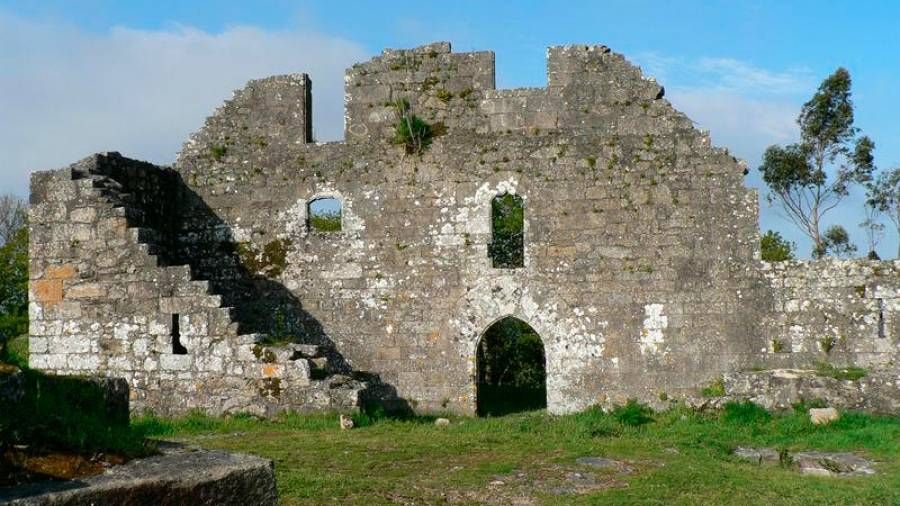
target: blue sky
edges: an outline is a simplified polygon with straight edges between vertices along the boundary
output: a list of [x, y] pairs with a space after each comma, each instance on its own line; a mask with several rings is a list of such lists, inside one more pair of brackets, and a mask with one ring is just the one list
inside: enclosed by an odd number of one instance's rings
[[[666, 86], [668, 99], [711, 133], [715, 144], [726, 146], [751, 165], [747, 185], [761, 186], [755, 169], [767, 144], [792, 142], [798, 134], [793, 118], [821, 80], [839, 66], [848, 67], [853, 78], [857, 125], [877, 142], [876, 161], [881, 169], [900, 165], [900, 106], [896, 99], [900, 78], [899, 2], [655, 2], [631, 1], [583, 2], [443, 2], [133, 1], [0, 1], [0, 192], [27, 193], [27, 171], [58, 167], [96, 150], [111, 150], [160, 163], [170, 163], [188, 133], [198, 128], [213, 108], [247, 80], [275, 73], [310, 72], [314, 84], [316, 137], [324, 140], [341, 138], [342, 69], [387, 47], [409, 47], [437, 40], [450, 40], [455, 51], [491, 49], [496, 52], [498, 87], [542, 86], [545, 82], [545, 52], [548, 45], [571, 43], [603, 43], [635, 62]], [[825, 220], [846, 226], [861, 251], [866, 248], [858, 224], [862, 219], [861, 192], [857, 192]], [[774, 228], [798, 243], [801, 254], [809, 252], [808, 241], [762, 201], [761, 228]], [[897, 249], [897, 235], [890, 230], [878, 249], [889, 258]]]

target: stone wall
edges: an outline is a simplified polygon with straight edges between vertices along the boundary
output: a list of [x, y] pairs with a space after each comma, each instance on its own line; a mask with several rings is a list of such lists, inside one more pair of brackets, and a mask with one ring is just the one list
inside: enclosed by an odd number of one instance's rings
[[[204, 257], [216, 241], [241, 244], [259, 260], [266, 248], [284, 247], [284, 265], [249, 262], [267, 281], [254, 300], [276, 301], [291, 332], [334, 348], [353, 369], [375, 372], [419, 408], [471, 412], [474, 407], [474, 356], [479, 336], [492, 322], [513, 314], [530, 323], [543, 337], [547, 351], [550, 409], [559, 413], [629, 396], [656, 396], [659, 389], [690, 389], [723, 370], [755, 363], [762, 347], [754, 317], [733, 316], [742, 301], [737, 294], [759, 288], [760, 282], [748, 276], [756, 242], [756, 196], [742, 186], [743, 166], [697, 131], [661, 97], [661, 88], [604, 47], [576, 46], [550, 49], [550, 88], [493, 92], [493, 62], [490, 53], [452, 54], [446, 44], [391, 52], [347, 70], [348, 142], [274, 149], [235, 143], [234, 158], [210, 161], [199, 155], [215, 148], [191, 142], [175, 166], [203, 204], [184, 234], [195, 257]], [[492, 269], [488, 256], [490, 200], [503, 192], [520, 194], [525, 200], [526, 252], [523, 269]], [[410, 156], [391, 142], [394, 113], [388, 102], [406, 98], [417, 115], [448, 128], [421, 156]], [[320, 196], [336, 196], [343, 204], [343, 231], [335, 234], [311, 233], [306, 224], [307, 204]], [[243, 126], [227, 104], [196, 138], [236, 138]], [[248, 326], [262, 330], [267, 322], [254, 321], [253, 314], [270, 315], [274, 311], [263, 308], [247, 313]], [[209, 277], [242, 278], [210, 262]], [[515, 95], [533, 96], [517, 111]]]
[[[210, 294], [209, 282], [192, 278], [191, 266], [169, 264], [178, 252], [165, 237], [174, 237], [183, 195], [179, 175], [174, 171], [123, 158], [116, 153], [91, 156], [61, 171], [35, 173], [32, 179], [32, 203], [30, 219], [30, 367], [58, 374], [96, 373], [126, 379], [131, 386], [132, 410], [150, 409], [170, 414], [199, 408], [212, 412], [244, 410], [265, 413], [291, 408], [347, 408], [356, 406], [355, 392], [347, 392], [347, 403], [332, 404], [338, 397], [329, 395], [328, 386], [311, 381], [311, 359], [318, 354], [313, 350], [276, 354], [261, 346], [258, 334], [241, 334], [230, 307], [222, 305], [221, 295]], [[173, 341], [175, 333], [187, 353], [179, 354]]]
[[796, 367], [808, 366], [820, 361], [840, 365], [855, 365], [869, 367], [886, 366], [896, 362], [900, 352], [900, 261], [830, 260], [807, 262], [763, 263], [762, 272], [772, 289], [773, 301], [773, 313], [766, 322], [768, 363]]
[[[527, 322], [541, 335], [547, 356], [548, 409], [561, 413], [636, 397], [646, 401], [695, 395], [699, 387], [729, 372], [808, 360], [816, 317], [845, 310], [843, 299], [818, 290], [815, 265], [768, 266], [758, 261], [757, 195], [742, 184], [746, 166], [718, 147], [662, 98], [662, 88], [605, 46], [560, 46], [548, 50], [548, 87], [522, 90], [494, 90], [493, 53], [454, 53], [443, 43], [410, 50], [391, 50], [346, 72], [347, 141], [324, 144], [309, 143], [309, 81], [302, 75], [254, 81], [221, 108], [187, 142], [175, 166], [173, 239], [162, 249], [150, 240], [152, 225], [114, 231], [131, 241], [98, 240], [88, 233], [85, 243], [70, 244], [81, 181], [67, 181], [67, 171], [36, 176], [34, 225], [69, 248], [45, 250], [33, 244], [36, 268], [32, 275], [32, 335], [39, 343], [34, 365], [60, 372], [97, 368], [128, 377], [145, 406], [234, 410], [248, 405], [305, 406], [306, 394], [276, 398], [261, 385], [271, 371], [248, 353], [262, 334], [316, 348], [327, 361], [326, 371], [339, 377], [362, 372], [416, 409], [474, 412], [476, 353], [479, 337], [492, 323], [511, 314]], [[525, 209], [525, 265], [518, 269], [493, 269], [487, 252], [491, 240], [490, 201], [507, 192], [523, 197]], [[833, 358], [868, 364], [890, 360], [889, 342], [896, 347], [896, 298], [882, 309], [886, 342], [871, 341], [871, 324], [832, 348]], [[407, 100], [415, 114], [442, 129], [423, 154], [411, 155], [392, 142], [396, 100]], [[858, 275], [849, 263], [833, 282], [853, 296], [858, 285], [867, 286], [851, 309], [872, 315], [886, 278], [897, 274], [891, 264], [870, 264]], [[156, 248], [168, 269], [147, 271], [159, 281], [182, 267], [172, 283], [156, 281], [153, 287], [187, 291], [170, 306], [162, 293], [140, 294], [125, 275]], [[342, 204], [342, 231], [330, 233], [311, 231], [306, 220], [310, 201], [335, 196]], [[188, 365], [176, 370], [162, 368], [171, 333], [163, 324], [174, 312], [191, 313], [195, 304], [201, 316], [183, 322], [188, 355], [165, 359]], [[125, 292], [88, 294], [86, 305], [101, 304], [103, 311], [84, 312], [69, 292], [82, 277]], [[135, 258], [119, 258], [103, 272], [92, 266], [109, 250], [136, 253]], [[819, 297], [816, 308], [800, 318], [789, 311], [795, 300]], [[46, 265], [85, 264], [69, 271], [52, 294], [43, 287], [61, 275]], [[77, 347], [85, 330], [64, 328], [67, 321], [109, 336]], [[315, 380], [280, 375], [279, 391]], [[298, 354], [277, 349], [270, 355], [285, 364]], [[99, 221], [80, 228], [96, 235], [107, 226]], [[797, 353], [772, 352], [775, 338]], [[786, 339], [797, 325], [810, 337]], [[160, 357], [147, 361], [142, 344]], [[115, 334], [125, 321], [136, 328]], [[193, 395], [170, 397], [185, 388]]]

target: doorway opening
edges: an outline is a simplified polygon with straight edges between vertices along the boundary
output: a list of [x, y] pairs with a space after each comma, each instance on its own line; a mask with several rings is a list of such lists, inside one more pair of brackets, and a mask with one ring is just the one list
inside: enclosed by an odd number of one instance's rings
[[492, 324], [484, 333], [478, 345], [476, 357], [476, 391], [477, 415], [482, 416], [500, 416], [511, 413], [541, 409], [546, 408], [546, 361], [543, 343], [537, 332], [525, 322], [514, 317], [506, 317]]

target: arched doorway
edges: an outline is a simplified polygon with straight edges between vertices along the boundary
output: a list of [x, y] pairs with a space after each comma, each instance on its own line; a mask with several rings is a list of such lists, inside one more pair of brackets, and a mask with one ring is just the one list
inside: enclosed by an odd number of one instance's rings
[[525, 322], [510, 316], [497, 321], [485, 331], [477, 346], [476, 365], [476, 408], [479, 416], [499, 416], [510, 413], [546, 408], [546, 361], [543, 343], [537, 332]]

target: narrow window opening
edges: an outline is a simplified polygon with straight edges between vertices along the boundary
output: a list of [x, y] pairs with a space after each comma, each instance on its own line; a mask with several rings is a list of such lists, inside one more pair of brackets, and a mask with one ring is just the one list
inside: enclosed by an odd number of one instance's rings
[[312, 200], [308, 206], [308, 226], [311, 231], [330, 233], [331, 232], [338, 232], [342, 230], [342, 212], [341, 203], [338, 199], [329, 197]]
[[885, 304], [884, 299], [877, 299], [879, 304], [879, 309], [877, 326], [877, 330], [878, 338], [883, 339], [886, 337], [885, 320], [884, 314]]
[[494, 268], [502, 268], [507, 269], [524, 267], [524, 209], [523, 200], [520, 196], [508, 194], [493, 197], [491, 205], [492, 240], [489, 246], [489, 254]]
[[180, 314], [173, 314], [172, 317], [171, 333], [172, 341], [172, 353], [178, 355], [183, 355], [187, 354], [187, 350], [180, 340]]

